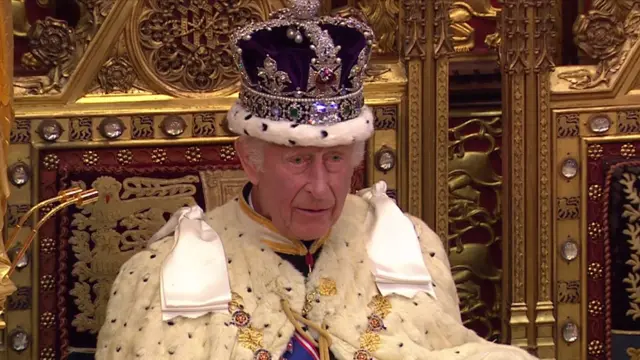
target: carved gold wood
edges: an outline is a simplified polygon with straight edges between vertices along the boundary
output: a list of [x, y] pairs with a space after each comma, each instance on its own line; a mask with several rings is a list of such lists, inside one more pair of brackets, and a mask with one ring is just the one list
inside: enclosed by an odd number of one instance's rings
[[[454, 1], [448, 13], [452, 22], [451, 26], [452, 40], [456, 52], [469, 52], [476, 46], [475, 31], [474, 27], [469, 24], [469, 21], [474, 18], [484, 18], [493, 20], [497, 22], [500, 10], [492, 5], [490, 0], [468, 0], [464, 1]], [[484, 41], [490, 48], [497, 48], [500, 43], [500, 37], [498, 32], [486, 35]]]
[[[7, 209], [7, 202], [11, 192], [9, 181], [7, 175], [10, 132], [13, 120], [13, 90], [11, 85], [13, 76], [13, 59], [12, 18], [9, 3], [3, 2], [0, 6], [0, 229], [4, 229], [4, 225], [5, 213]], [[4, 245], [4, 230], [0, 236], [0, 317], [0, 330], [4, 330], [5, 326], [4, 313], [6, 298], [16, 290], [15, 285], [9, 279], [5, 279], [4, 276], [9, 271], [11, 263], [8, 258]]]
[[502, 47], [500, 60], [503, 67], [503, 106], [505, 118], [509, 119], [504, 146], [504, 166], [510, 172], [504, 190], [505, 219], [503, 235], [510, 239], [503, 248], [510, 261], [511, 307], [510, 322], [512, 343], [527, 349], [536, 349], [539, 356], [546, 359], [555, 357], [554, 330], [555, 319], [552, 294], [551, 236], [550, 232], [551, 216], [550, 161], [551, 150], [549, 142], [550, 138], [549, 74], [554, 68], [554, 57], [555, 17], [552, 1], [531, 2], [523, 0], [506, 0], [502, 11], [501, 28]]
[[[606, 190], [598, 185], [589, 185], [593, 176], [586, 163], [604, 156], [604, 149], [614, 144], [619, 151], [616, 155], [623, 159], [636, 159], [635, 147], [630, 144], [638, 141], [640, 130], [639, 114], [640, 94], [638, 87], [640, 75], [640, 54], [637, 40], [640, 29], [640, 10], [637, 3], [624, 1], [593, 1], [591, 10], [577, 20], [573, 29], [576, 42], [580, 48], [594, 60], [597, 65], [558, 67], [551, 76], [552, 138], [553, 153], [550, 165], [553, 179], [548, 186], [553, 190], [554, 202], [552, 224], [555, 252], [554, 262], [557, 290], [557, 359], [595, 357], [610, 359], [611, 344], [589, 336], [588, 316], [594, 316], [611, 307], [598, 300], [599, 294], [590, 293], [589, 282], [606, 275], [606, 263], [587, 261], [591, 239], [596, 231], [607, 231], [601, 224], [587, 220], [587, 201], [600, 198]], [[574, 323], [579, 330], [576, 343], [568, 343], [560, 336], [563, 326], [568, 323]], [[568, 261], [562, 257], [562, 247], [574, 240], [579, 251], [576, 260]], [[630, 359], [638, 358], [638, 349], [630, 347], [625, 352]], [[627, 193], [632, 205], [635, 191], [630, 185]], [[634, 241], [634, 231], [627, 231], [628, 241]], [[623, 222], [634, 209], [629, 204], [629, 214], [621, 216]], [[627, 259], [630, 270], [634, 259]], [[613, 305], [634, 307], [625, 303]], [[629, 273], [635, 277], [635, 268]], [[610, 281], [626, 281], [621, 278]], [[626, 225], [633, 226], [634, 220]]]
[[[23, 61], [48, 68], [48, 75], [41, 77], [18, 77], [14, 79], [16, 121], [12, 124], [10, 149], [7, 161], [9, 166], [25, 165], [31, 176], [26, 184], [11, 185], [12, 194], [7, 212], [8, 228], [40, 197], [38, 184], [43, 172], [58, 168], [61, 161], [52, 151], [71, 150], [86, 168], [99, 167], [101, 149], [120, 148], [114, 160], [123, 166], [136, 162], [136, 148], [150, 148], [149, 159], [161, 167], [175, 146], [187, 147], [182, 157], [195, 165], [206, 155], [201, 148], [215, 144], [223, 146], [220, 162], [234, 157], [231, 137], [225, 126], [225, 113], [235, 100], [236, 74], [225, 63], [226, 38], [232, 28], [246, 21], [265, 17], [269, 11], [281, 7], [281, 1], [256, 1], [234, 2], [204, 1], [212, 6], [195, 8], [195, 0], [179, 0], [171, 13], [161, 11], [169, 2], [156, 0], [77, 0], [81, 5], [80, 21], [72, 26], [55, 19], [35, 21], [28, 25], [26, 35], [34, 45]], [[76, 280], [67, 288], [66, 298], [84, 310], [67, 323], [67, 328], [92, 337], [103, 321], [109, 286], [118, 267], [140, 247], [139, 241], [150, 235], [161, 222], [158, 214], [169, 213], [179, 206], [193, 203], [190, 193], [195, 185], [202, 186], [207, 207], [217, 205], [234, 195], [245, 177], [236, 170], [201, 171], [195, 178], [178, 177], [114, 180], [113, 174], [102, 174], [92, 182], [72, 184], [82, 188], [97, 187], [104, 196], [69, 219], [69, 250], [78, 261], [68, 265]], [[427, 87], [423, 75], [423, 63], [433, 63], [433, 48], [425, 25], [434, 15], [433, 8], [420, 1], [411, 6], [423, 17], [403, 21], [404, 4], [397, 1], [350, 1], [353, 9], [345, 12], [356, 14], [357, 10], [372, 21], [381, 34], [376, 45], [377, 55], [365, 87], [367, 102], [374, 109], [376, 132], [368, 146], [366, 183], [385, 180], [403, 208], [419, 216], [423, 205], [422, 162], [423, 110], [421, 91]], [[0, 359], [51, 359], [73, 352], [92, 352], [88, 349], [55, 348], [39, 335], [64, 322], [59, 313], [41, 310], [40, 303], [58, 286], [49, 275], [40, 278], [39, 254], [51, 255], [61, 239], [41, 238], [34, 244], [28, 264], [12, 275], [19, 290], [9, 299], [7, 348], [23, 334], [31, 341], [25, 350], [0, 352]], [[408, 75], [399, 59], [399, 48], [405, 41], [419, 53]], [[158, 23], [164, 16], [188, 30], [158, 39]], [[397, 157], [397, 165], [389, 170], [380, 172], [373, 163], [382, 148]], [[43, 130], [60, 128], [60, 137], [51, 141], [43, 140]], [[397, 30], [398, 24], [414, 24], [415, 35]], [[123, 130], [111, 140], [105, 132], [105, 125]], [[409, 116], [409, 98], [418, 111]], [[141, 203], [153, 205], [150, 211], [139, 210]], [[407, 97], [408, 77], [411, 81], [412, 95]], [[166, 47], [169, 41], [179, 44], [177, 48]], [[446, 138], [446, 110], [442, 134]], [[24, 16], [28, 8], [17, 6]], [[447, 196], [445, 179], [443, 196]], [[446, 92], [440, 96], [446, 103]], [[346, 10], [327, 8], [335, 12]]]

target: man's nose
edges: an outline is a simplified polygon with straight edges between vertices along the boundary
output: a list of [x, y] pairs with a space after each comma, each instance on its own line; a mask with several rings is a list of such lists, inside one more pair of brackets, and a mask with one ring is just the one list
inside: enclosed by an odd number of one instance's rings
[[328, 182], [328, 173], [323, 161], [314, 161], [311, 166], [309, 170], [309, 179], [306, 188], [307, 190], [314, 198], [319, 199], [326, 197], [327, 193], [331, 191]]

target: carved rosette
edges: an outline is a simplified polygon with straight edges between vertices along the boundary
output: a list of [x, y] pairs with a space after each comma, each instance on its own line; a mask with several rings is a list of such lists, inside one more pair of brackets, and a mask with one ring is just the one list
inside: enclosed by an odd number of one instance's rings
[[615, 21], [610, 14], [600, 11], [592, 11], [588, 14], [579, 16], [573, 28], [576, 44], [591, 57], [598, 60], [606, 60], [616, 55], [620, 50], [625, 40], [625, 34], [623, 24]]
[[63, 62], [71, 56], [75, 49], [75, 36], [74, 32], [65, 21], [59, 20], [52, 18], [46, 18], [44, 22], [40, 21], [36, 22], [29, 32], [30, 44], [32, 51], [25, 54], [22, 59], [22, 65], [26, 68], [35, 69], [47, 66], [54, 66]]
[[229, 93], [234, 91], [233, 85], [240, 79], [234, 64], [229, 42], [234, 29], [266, 18], [272, 9], [267, 1], [239, 0], [241, 1], [187, 0], [164, 1], [160, 0], [144, 0], [139, 2], [131, 19], [129, 37], [129, 47], [134, 55], [134, 61], [157, 90], [177, 96], [196, 96], [200, 93]]
[[105, 93], [122, 92], [127, 92], [132, 88], [136, 78], [134, 69], [128, 60], [122, 57], [112, 58], [104, 64], [98, 75], [98, 80], [102, 89], [104, 89]]

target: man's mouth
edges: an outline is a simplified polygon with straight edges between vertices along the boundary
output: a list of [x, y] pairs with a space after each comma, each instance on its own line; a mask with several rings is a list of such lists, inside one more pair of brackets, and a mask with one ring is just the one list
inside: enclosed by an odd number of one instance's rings
[[314, 214], [318, 214], [320, 213], [325, 212], [329, 209], [313, 209], [299, 208], [297, 209], [306, 213]]

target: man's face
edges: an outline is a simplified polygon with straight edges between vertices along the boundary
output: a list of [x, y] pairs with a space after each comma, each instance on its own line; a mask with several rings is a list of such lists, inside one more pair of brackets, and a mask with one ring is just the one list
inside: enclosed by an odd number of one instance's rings
[[355, 146], [351, 145], [328, 148], [302, 147], [287, 147], [266, 143], [264, 146], [262, 171], [258, 171], [254, 181], [259, 211], [269, 218], [277, 229], [286, 236], [303, 240], [312, 240], [325, 236], [340, 216], [344, 203], [349, 192], [354, 169], [353, 162]]

